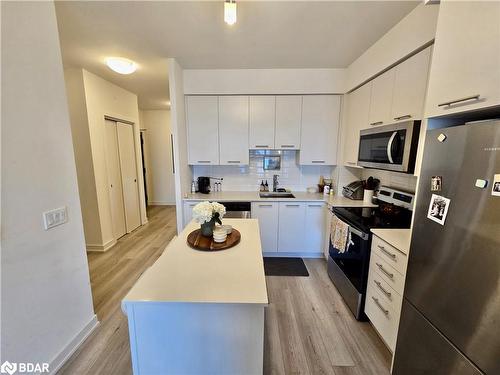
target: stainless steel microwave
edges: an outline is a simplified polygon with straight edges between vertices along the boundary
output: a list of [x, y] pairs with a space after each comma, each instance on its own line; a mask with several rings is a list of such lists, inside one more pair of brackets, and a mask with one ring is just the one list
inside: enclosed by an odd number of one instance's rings
[[420, 121], [407, 121], [396, 124], [381, 126], [365, 129], [360, 131], [360, 135], [358, 157], [358, 165], [366, 167], [380, 169], [409, 173], [414, 172], [420, 127]]

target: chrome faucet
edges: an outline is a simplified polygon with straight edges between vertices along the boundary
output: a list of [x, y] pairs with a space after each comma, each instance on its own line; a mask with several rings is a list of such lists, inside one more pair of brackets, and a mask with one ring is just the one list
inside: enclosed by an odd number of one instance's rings
[[278, 179], [279, 175], [273, 175], [273, 192], [277, 192], [278, 182], [279, 184]]

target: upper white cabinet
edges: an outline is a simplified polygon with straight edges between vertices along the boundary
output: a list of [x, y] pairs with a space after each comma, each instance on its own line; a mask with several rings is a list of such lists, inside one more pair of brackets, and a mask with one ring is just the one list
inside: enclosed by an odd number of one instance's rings
[[249, 141], [248, 139], [249, 135], [248, 104], [249, 100], [248, 96], [221, 96], [219, 99], [219, 127], [220, 165], [249, 165]]
[[249, 102], [250, 146], [251, 149], [273, 149], [275, 142], [275, 133], [276, 101], [275, 96], [249, 96]]
[[291, 95], [287, 96], [276, 96], [276, 119], [275, 142], [275, 149], [291, 149], [295, 150], [300, 148], [301, 125], [302, 107], [302, 96], [294, 96]]
[[188, 163], [194, 165], [219, 164], [219, 158], [218, 107], [218, 97], [214, 96], [188, 96], [186, 99], [186, 115], [188, 135]]
[[424, 103], [427, 85], [431, 51], [431, 47], [429, 47], [401, 63], [394, 68], [395, 72], [394, 89], [392, 100], [391, 118], [393, 122], [412, 119], [423, 119]]
[[346, 101], [345, 105], [346, 113], [344, 118], [344, 122], [342, 126], [342, 143], [341, 147], [342, 151], [342, 160], [344, 165], [351, 166], [356, 166], [358, 157], [359, 139], [360, 130], [369, 126], [368, 123], [369, 112], [371, 96], [371, 82], [369, 82], [352, 92], [346, 95]]
[[335, 165], [336, 161], [340, 108], [340, 96], [336, 95], [308, 95], [302, 97], [302, 112], [301, 139], [299, 163], [302, 165]]
[[371, 102], [369, 114], [369, 124], [373, 126], [387, 124], [393, 122], [391, 115], [391, 111], [394, 87], [395, 73], [395, 69], [391, 69], [377, 77], [372, 81], [371, 98]]
[[432, 117], [498, 105], [500, 104], [500, 2], [474, 1], [467, 2], [451, 1], [442, 1], [440, 6], [429, 85], [428, 98], [426, 105], [426, 117]]

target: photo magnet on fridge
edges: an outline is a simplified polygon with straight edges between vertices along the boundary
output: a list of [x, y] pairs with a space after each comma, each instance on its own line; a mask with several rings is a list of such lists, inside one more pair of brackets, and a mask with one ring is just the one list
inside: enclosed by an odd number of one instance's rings
[[441, 191], [442, 189], [442, 177], [440, 176], [432, 176], [431, 181], [431, 191]]
[[429, 206], [427, 218], [436, 222], [440, 224], [440, 225], [444, 225], [448, 211], [451, 200], [442, 196], [436, 194], [432, 194], [431, 199]]
[[494, 177], [492, 187], [492, 193], [490, 193], [494, 196], [500, 196], [500, 174], [495, 174]]

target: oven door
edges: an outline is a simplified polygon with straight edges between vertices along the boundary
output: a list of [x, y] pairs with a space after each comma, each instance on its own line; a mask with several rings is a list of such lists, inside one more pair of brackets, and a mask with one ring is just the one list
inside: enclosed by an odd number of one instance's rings
[[361, 130], [360, 135], [358, 159], [358, 165], [367, 167], [397, 171], [402, 172], [412, 172], [410, 170], [414, 164], [415, 155], [412, 154], [413, 145], [418, 139], [418, 133], [415, 128], [419, 128], [419, 122], [410, 121], [403, 123]]

